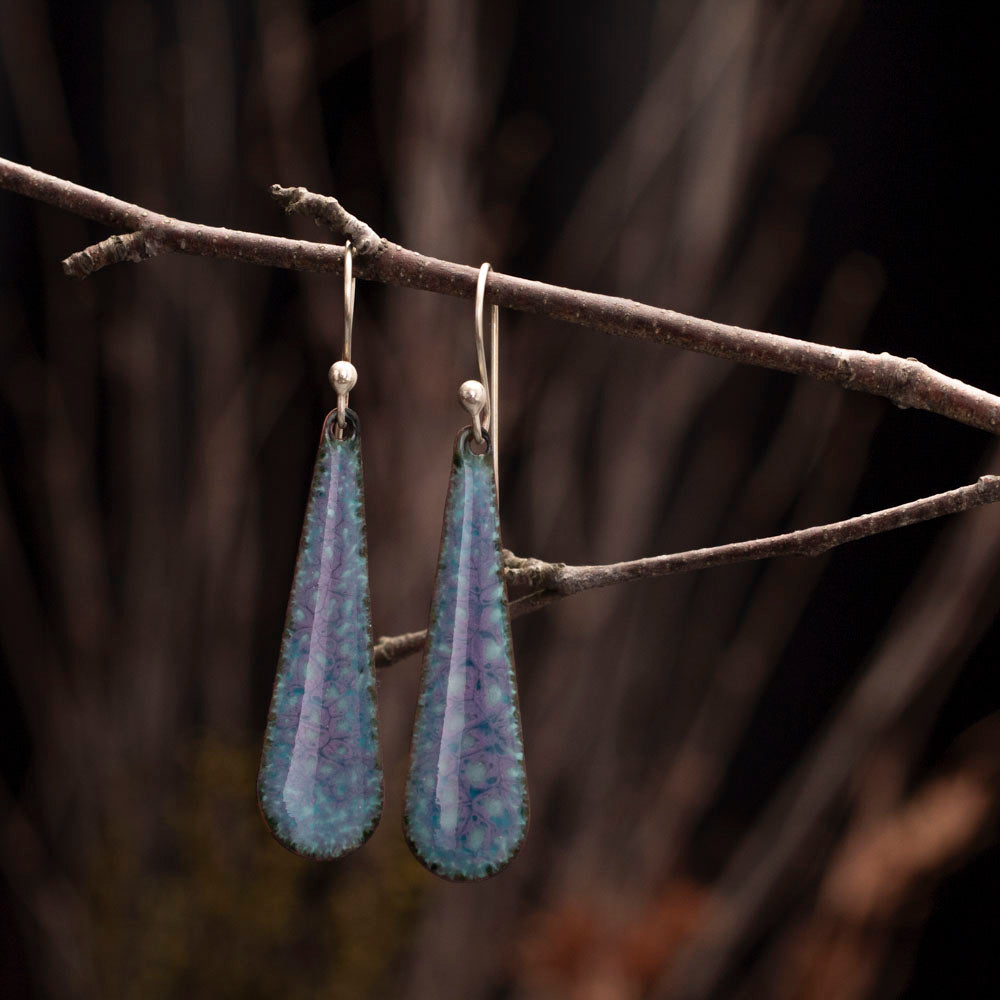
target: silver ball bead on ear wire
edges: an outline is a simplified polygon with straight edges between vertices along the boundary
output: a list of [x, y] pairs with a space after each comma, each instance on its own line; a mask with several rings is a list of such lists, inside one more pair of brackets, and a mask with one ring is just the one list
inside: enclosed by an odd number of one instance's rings
[[329, 370], [329, 380], [335, 392], [340, 396], [349, 393], [356, 385], [358, 377], [357, 369], [351, 362], [342, 360], [334, 363]]

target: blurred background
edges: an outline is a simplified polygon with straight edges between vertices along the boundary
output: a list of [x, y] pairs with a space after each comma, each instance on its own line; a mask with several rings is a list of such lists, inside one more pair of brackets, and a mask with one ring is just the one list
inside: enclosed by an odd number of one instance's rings
[[[255, 775], [312, 461], [342, 339], [342, 280], [187, 257], [116, 266], [80, 283], [62, 276], [60, 259], [110, 234], [104, 228], [0, 191], [0, 995], [12, 998], [630, 998], [873, 998], [995, 995], [998, 851], [1000, 512], [990, 508], [874, 538], [824, 556], [722, 568], [575, 596], [513, 624], [533, 812], [527, 845], [508, 871], [485, 884], [446, 885], [416, 865], [400, 836], [401, 801], [419, 658], [381, 671], [379, 700], [388, 803], [377, 834], [352, 857], [322, 866], [289, 855], [269, 837], [255, 806]], [[312, 239], [331, 238], [306, 220], [284, 217], [267, 192], [274, 181], [333, 194], [383, 236], [423, 253], [835, 345], [908, 355], [992, 392], [1000, 391], [1000, 359], [986, 317], [993, 279], [978, 245], [994, 177], [979, 144], [991, 112], [985, 8], [885, 0], [650, 0], [595, 2], [108, 0], [84, 4], [0, 0], [0, 153], [181, 219]], [[988, 434], [826, 385], [506, 312], [501, 318], [503, 383], [502, 516], [505, 544], [520, 555], [570, 562], [614, 561], [749, 538], [850, 516], [962, 485], [1000, 464]], [[471, 302], [359, 282], [355, 330], [376, 635], [425, 625], [462, 380], [475, 374]]]

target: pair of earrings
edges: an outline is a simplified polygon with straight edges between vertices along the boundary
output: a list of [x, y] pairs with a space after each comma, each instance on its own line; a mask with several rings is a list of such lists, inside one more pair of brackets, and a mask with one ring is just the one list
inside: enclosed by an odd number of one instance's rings
[[[485, 286], [490, 264], [480, 268], [475, 311], [479, 380], [462, 383], [459, 398], [473, 419], [456, 439], [417, 707], [405, 801], [404, 834], [417, 859], [433, 873], [452, 880], [473, 880], [493, 875], [507, 865], [523, 843], [528, 819], [527, 789], [500, 539], [497, 484], [498, 363], [498, 306], [491, 310], [491, 378], [487, 377], [483, 330]], [[372, 833], [382, 812], [383, 786], [378, 740], [359, 420], [346, 403], [358, 376], [350, 361], [355, 289], [350, 242], [345, 246], [345, 358], [332, 366], [330, 374], [338, 405], [324, 420], [296, 564], [258, 780], [258, 798], [266, 823], [280, 843], [300, 855], [329, 860], [359, 847]]]

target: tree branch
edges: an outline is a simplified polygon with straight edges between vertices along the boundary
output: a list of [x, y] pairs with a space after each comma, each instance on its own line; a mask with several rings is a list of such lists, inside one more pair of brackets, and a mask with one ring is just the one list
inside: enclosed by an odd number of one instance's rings
[[[606, 565], [576, 566], [520, 558], [507, 553], [505, 561], [505, 578], [509, 587], [539, 588], [509, 604], [512, 618], [538, 609], [569, 595], [639, 579], [654, 578], [713, 567], [787, 555], [817, 556], [835, 547], [873, 535], [1000, 501], [1000, 475], [986, 475], [973, 484], [883, 510], [832, 523], [765, 538]], [[376, 667], [388, 666], [420, 650], [426, 638], [426, 631], [419, 631], [397, 636], [380, 638], [375, 647]]]
[[[1000, 429], [1000, 398], [941, 374], [912, 359], [841, 349], [715, 323], [619, 298], [563, 288], [491, 272], [486, 299], [502, 306], [590, 326], [611, 334], [668, 344], [731, 360], [808, 376], [884, 397], [902, 407], [915, 406], [994, 433]], [[132, 230], [72, 255], [63, 262], [67, 274], [83, 277], [112, 263], [143, 260], [169, 251], [287, 268], [343, 273], [343, 248], [183, 222], [0, 158], [0, 186], [99, 222]], [[976, 484], [855, 518], [772, 537], [600, 566], [570, 566], [507, 555], [505, 573], [508, 585], [532, 591], [510, 604], [512, 618], [533, 611], [571, 594], [634, 580], [783, 555], [813, 556], [850, 541], [1000, 500], [1000, 476], [983, 476]], [[351, 240], [358, 250], [357, 272], [362, 278], [469, 298], [474, 295], [477, 269], [423, 256], [384, 240], [330, 197], [274, 184], [272, 193], [288, 210], [303, 213]], [[427, 633], [422, 631], [378, 639], [375, 652], [377, 666], [387, 666], [421, 649]]]
[[[665, 344], [730, 360], [814, 378], [886, 398], [898, 406], [920, 408], [993, 433], [1000, 433], [1000, 398], [942, 374], [913, 359], [832, 347], [717, 323], [617, 297], [575, 290], [492, 272], [487, 283], [486, 300], [501, 306], [589, 327], [614, 335]], [[344, 251], [341, 247], [183, 222], [0, 158], [0, 186], [129, 233], [123, 240], [134, 250], [141, 244], [152, 253], [118, 256], [103, 243], [68, 258], [63, 265], [68, 274], [81, 277], [119, 259], [134, 260], [170, 251], [285, 268], [342, 273]], [[356, 242], [359, 251], [354, 270], [360, 278], [467, 298], [474, 297], [478, 269], [428, 257], [381, 239], [370, 228], [346, 212], [335, 199], [314, 195], [300, 188], [287, 189], [276, 185], [273, 193], [289, 210], [302, 211]]]

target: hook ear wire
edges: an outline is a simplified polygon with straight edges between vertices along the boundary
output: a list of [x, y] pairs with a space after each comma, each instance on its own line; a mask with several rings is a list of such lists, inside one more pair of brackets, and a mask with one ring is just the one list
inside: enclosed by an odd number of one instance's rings
[[344, 321], [345, 327], [343, 359], [333, 364], [329, 372], [329, 379], [337, 395], [337, 436], [342, 438], [346, 423], [346, 412], [349, 393], [357, 383], [357, 370], [351, 361], [353, 324], [356, 282], [353, 276], [353, 249], [349, 240], [345, 242], [344, 259]]
[[483, 327], [483, 313], [487, 278], [492, 266], [485, 261], [480, 268], [477, 284], [475, 308], [475, 325], [477, 356], [480, 378], [485, 390], [485, 401], [481, 418], [482, 428], [490, 433], [492, 447], [495, 479], [498, 485], [499, 413], [499, 307], [495, 303], [491, 307], [491, 332], [490, 373], [487, 377]]
[[356, 280], [353, 276], [353, 248], [350, 240], [345, 241], [344, 262], [344, 312], [345, 332], [343, 361], [351, 362], [352, 337], [356, 286]]
[[475, 306], [475, 328], [476, 346], [480, 380], [486, 391], [486, 395], [481, 416], [483, 428], [489, 431], [491, 426], [492, 401], [484, 347], [483, 316], [486, 281], [491, 265], [486, 261], [480, 268], [477, 283]]

